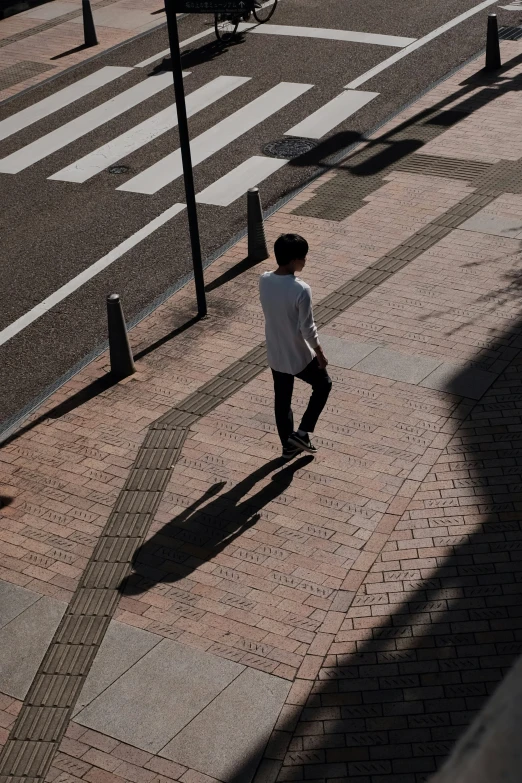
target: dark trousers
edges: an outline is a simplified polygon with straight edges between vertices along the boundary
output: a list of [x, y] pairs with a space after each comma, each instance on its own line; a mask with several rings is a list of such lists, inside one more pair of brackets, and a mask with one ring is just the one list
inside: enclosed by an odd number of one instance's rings
[[295, 376], [272, 370], [274, 382], [275, 400], [275, 415], [277, 428], [283, 447], [287, 445], [288, 437], [294, 430], [294, 420], [291, 406], [294, 383], [294, 378], [297, 377], [312, 386], [312, 393], [308, 405], [298, 429], [308, 432], [313, 432], [319, 417], [326, 403], [332, 387], [332, 382], [326, 370], [321, 368], [316, 357], [306, 366], [306, 368]]

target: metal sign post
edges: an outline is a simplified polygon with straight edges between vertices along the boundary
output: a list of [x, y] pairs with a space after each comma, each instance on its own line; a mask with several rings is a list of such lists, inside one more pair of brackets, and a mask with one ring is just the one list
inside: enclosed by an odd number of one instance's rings
[[165, 0], [166, 16], [171, 57], [180, 142], [189, 227], [198, 313], [201, 318], [207, 314], [207, 309], [203, 271], [195, 192], [190, 147], [190, 141], [187, 116], [182, 71], [176, 12], [176, 0]]

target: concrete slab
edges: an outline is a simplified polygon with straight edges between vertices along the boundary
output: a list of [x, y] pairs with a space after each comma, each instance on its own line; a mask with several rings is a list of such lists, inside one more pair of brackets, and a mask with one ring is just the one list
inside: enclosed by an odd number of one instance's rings
[[289, 691], [290, 683], [277, 677], [255, 670], [247, 669], [231, 684], [161, 751], [160, 755], [228, 783], [250, 783], [257, 767], [261, 755]]
[[157, 753], [227, 686], [244, 670], [243, 666], [170, 640], [164, 639], [76, 716], [76, 722], [146, 751]]
[[522, 218], [505, 217], [483, 211], [472, 217], [459, 226], [460, 229], [510, 238], [520, 238], [522, 235]]
[[110, 624], [79, 697], [73, 715], [77, 713], [102, 693], [147, 653], [157, 645], [164, 638], [155, 634], [114, 621]]
[[385, 348], [378, 348], [354, 366], [355, 370], [397, 381], [414, 384], [418, 384], [438, 367], [442, 362], [438, 360], [429, 358], [404, 354]]
[[449, 363], [444, 363], [420, 383], [421, 386], [432, 389], [442, 391], [476, 400], [480, 399], [499, 374], [474, 367], [466, 367]]
[[[99, 8], [93, 7], [93, 17], [96, 26], [116, 28], [123, 30], [135, 30], [147, 26], [152, 22], [155, 26], [165, 21], [163, 17], [152, 16], [150, 11], [132, 10], [109, 6]], [[83, 24], [83, 20], [81, 16], [70, 21], [79, 24]]]
[[24, 699], [66, 608], [66, 603], [44, 596], [36, 601], [0, 630], [0, 692], [4, 693], [20, 700]]
[[339, 337], [321, 333], [321, 342], [329, 361], [332, 365], [350, 369], [367, 356], [381, 346], [379, 344], [364, 342], [358, 342]]
[[51, 20], [74, 11], [81, 10], [81, 5], [54, 0], [52, 3], [47, 3], [25, 11], [25, 16], [40, 20]]
[[16, 585], [0, 580], [0, 628], [9, 623], [26, 609], [41, 598], [41, 595], [20, 586]]

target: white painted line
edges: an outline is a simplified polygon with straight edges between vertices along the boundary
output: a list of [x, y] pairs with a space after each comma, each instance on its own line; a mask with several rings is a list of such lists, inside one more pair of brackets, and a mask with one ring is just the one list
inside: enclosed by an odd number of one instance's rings
[[257, 34], [301, 37], [378, 45], [402, 48], [411, 44], [417, 39], [396, 36], [384, 35], [344, 30], [271, 24], [255, 26], [246, 23], [239, 25], [238, 31], [243, 32], [249, 30], [253, 33]]
[[489, 7], [497, 3], [499, 0], [486, 0], [481, 3], [419, 39], [402, 50], [388, 58], [381, 63], [346, 85], [345, 89], [356, 89], [372, 78], [393, 65], [404, 57], [428, 43], [472, 16]]
[[[171, 105], [102, 146], [49, 177], [52, 180], [82, 183], [166, 132], [177, 126], [178, 122], [176, 106]], [[227, 76], [220, 76], [188, 95], [186, 99], [187, 114], [189, 117], [206, 108], [249, 80], [249, 77]]]
[[0, 122], [0, 141], [65, 107], [88, 94], [118, 78], [132, 69], [128, 67], [106, 66], [97, 71], [65, 88], [54, 93], [48, 97], [5, 119]]
[[203, 204], [227, 207], [251, 188], [255, 186], [287, 164], [288, 160], [270, 158], [262, 156], [254, 156], [243, 163], [215, 182], [196, 196], [196, 201]]
[[[192, 164], [196, 166], [271, 116], [310, 89], [314, 85], [282, 82], [259, 97], [195, 138], [191, 142]], [[181, 154], [179, 149], [163, 158], [118, 188], [118, 190], [152, 195], [181, 176], [183, 172]]]
[[375, 92], [367, 92], [345, 91], [323, 106], [304, 120], [289, 130], [285, 135], [296, 136], [319, 139], [380, 94]]
[[[170, 56], [170, 47], [156, 54], [137, 64], [133, 67], [140, 68], [146, 67], [161, 58], [168, 57]], [[214, 33], [214, 28], [212, 27], [189, 38], [181, 42], [180, 43], [180, 49]]]
[[19, 172], [50, 155], [125, 112], [173, 84], [172, 74], [167, 72], [148, 78], [106, 102], [18, 150], [0, 161], [0, 172], [14, 174]]
[[175, 204], [96, 262], [29, 311], [0, 332], [0, 346], [7, 342], [24, 329], [58, 304], [133, 248], [185, 208], [185, 204]]
[[[203, 38], [214, 34], [214, 27], [210, 27], [210, 28], [199, 33], [181, 42], [180, 43], [180, 48], [187, 46]], [[170, 56], [170, 47], [158, 53], [135, 65], [134, 67], [139, 68], [145, 67], [153, 63], [158, 59]], [[264, 3], [260, 6], [263, 8], [273, 5], [274, 0], [267, 0], [269, 1]], [[245, 24], [242, 26], [248, 28], [257, 26], [257, 21], [253, 24]]]

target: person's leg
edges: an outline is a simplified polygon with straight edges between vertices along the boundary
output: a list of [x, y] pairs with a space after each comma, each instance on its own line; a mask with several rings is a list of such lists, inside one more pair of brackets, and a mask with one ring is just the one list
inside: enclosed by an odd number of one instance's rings
[[274, 383], [275, 403], [275, 416], [278, 433], [284, 449], [288, 444], [288, 437], [293, 431], [294, 422], [291, 406], [294, 382], [294, 376], [272, 370]]
[[313, 432], [320, 416], [325, 406], [332, 387], [332, 382], [326, 370], [320, 368], [318, 361], [315, 357], [310, 364], [296, 376], [312, 386], [312, 393], [306, 410], [298, 430], [307, 433]]

